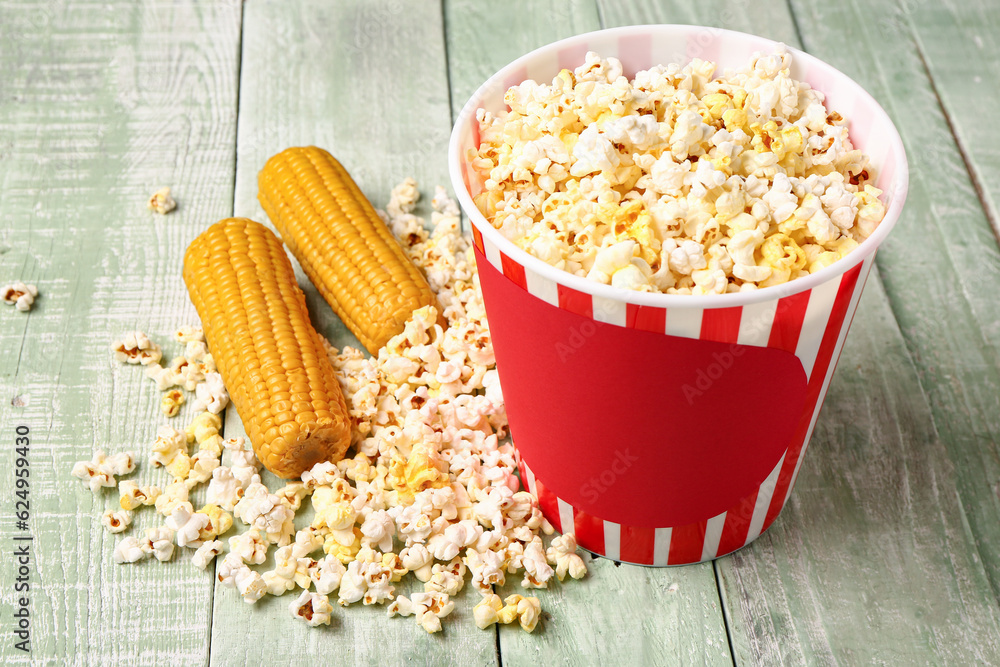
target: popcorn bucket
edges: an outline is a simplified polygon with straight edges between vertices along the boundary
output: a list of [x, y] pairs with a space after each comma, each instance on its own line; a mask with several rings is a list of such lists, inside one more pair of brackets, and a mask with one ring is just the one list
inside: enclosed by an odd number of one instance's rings
[[604, 30], [559, 41], [519, 58], [488, 80], [465, 105], [452, 134], [448, 157], [454, 190], [472, 222], [476, 256], [513, 441], [518, 451], [522, 481], [538, 498], [547, 519], [562, 532], [574, 532], [582, 548], [618, 561], [657, 566], [694, 563], [717, 558], [747, 545], [771, 525], [787, 502], [877, 248], [900, 216], [907, 190], [907, 164], [901, 140], [886, 113], [858, 84], [825, 63], [792, 48], [792, 76], [825, 93], [827, 106], [849, 119], [852, 142], [871, 157], [887, 207], [885, 218], [869, 239], [832, 266], [786, 284], [750, 292], [703, 296], [640, 293], [597, 283], [556, 269], [519, 249], [486, 221], [471, 199], [484, 188], [467, 159], [468, 150], [479, 145], [476, 109], [502, 111], [504, 91], [526, 79], [549, 81], [562, 69], [579, 66], [588, 50], [620, 58], [627, 76], [655, 64], [684, 63], [695, 57], [717, 62], [721, 69], [743, 66], [754, 51], [771, 52], [778, 44], [756, 36], [704, 27], [655, 25]]

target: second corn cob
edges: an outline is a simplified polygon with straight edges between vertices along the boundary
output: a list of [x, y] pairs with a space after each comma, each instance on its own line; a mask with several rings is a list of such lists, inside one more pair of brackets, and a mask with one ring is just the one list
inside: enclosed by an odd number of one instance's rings
[[342, 392], [320, 337], [311, 324], [302, 291], [296, 283], [292, 266], [278, 238], [266, 227], [249, 219], [229, 218], [214, 224], [191, 243], [185, 255], [183, 277], [201, 319], [208, 344], [231, 398], [243, 422], [256, 455], [269, 470], [282, 478], [296, 477], [320, 461], [339, 461], [350, 444], [351, 424]]
[[393, 336], [401, 332], [406, 321], [414, 310], [435, 303], [435, 297], [422, 273], [408, 258], [395, 238], [341, 164], [326, 151], [316, 147], [292, 147], [270, 158], [259, 175], [259, 201], [284, 241], [327, 302], [366, 348], [374, 355]]

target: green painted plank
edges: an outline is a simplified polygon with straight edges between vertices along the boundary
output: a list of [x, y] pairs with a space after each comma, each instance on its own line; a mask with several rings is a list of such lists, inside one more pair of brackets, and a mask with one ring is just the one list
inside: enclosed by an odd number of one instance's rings
[[[127, 330], [142, 329], [163, 340], [176, 325], [196, 319], [180, 278], [183, 249], [204, 221], [229, 214], [232, 204], [240, 7], [238, 2], [210, 3], [118, 0], [95, 3], [0, 3], [0, 70], [3, 74], [0, 110], [0, 284], [19, 277], [37, 284], [43, 294], [29, 314], [0, 310], [0, 437], [5, 445], [2, 466], [10, 471], [15, 427], [23, 423], [31, 429], [31, 530], [35, 550], [31, 577], [32, 663], [60, 664], [196, 665], [207, 661], [213, 579], [183, 562], [115, 566], [111, 557], [117, 538], [100, 527], [100, 513], [118, 502], [114, 491], [97, 498], [69, 474], [74, 461], [91, 458], [92, 449], [136, 450], [141, 469], [131, 477], [158, 481], [166, 475], [144, 470], [149, 446], [160, 423], [159, 394], [139, 369], [114, 363], [108, 344]], [[2, 504], [0, 589], [4, 622], [0, 663], [23, 664], [28, 658], [14, 649], [9, 630], [14, 595], [11, 562], [13, 474], [0, 475]], [[161, 185], [171, 185], [181, 206], [162, 219], [146, 210], [147, 197]], [[133, 535], [156, 522], [151, 510], [137, 516]], [[13, 407], [12, 397], [21, 396], [27, 406]]]
[[[737, 664], [846, 664], [941, 662], [968, 664], [997, 661], [998, 610], [967, 526], [963, 503], [953, 494], [963, 472], [954, 469], [945, 446], [939, 440], [928, 404], [876, 272], [870, 278], [837, 374], [834, 378], [789, 506], [768, 533], [745, 550], [716, 562]], [[620, 3], [608, 3], [604, 17], [611, 24], [648, 20], [697, 23], [754, 32], [797, 45], [796, 25], [785, 11], [761, 17], [758, 6], [713, 3], [669, 9], [669, 4], [632, 3], [629, 11]], [[859, 48], [843, 49], [851, 28], [842, 22], [826, 32], [836, 55]], [[857, 57], [858, 66], [884, 57], [880, 50]], [[882, 253], [880, 267], [890, 272], [904, 259], [888, 260]]]
[[996, 117], [999, 97], [1000, 77], [995, 64], [1000, 61], [1000, 12], [996, 4], [982, 0], [978, 2], [958, 2], [946, 0], [942, 2], [903, 2], [901, 10], [886, 16], [882, 29], [889, 31], [905, 26], [916, 38], [920, 53], [933, 79], [934, 88], [947, 113], [954, 133], [974, 178], [976, 187], [986, 207], [994, 229], [1000, 233], [1000, 144], [993, 135], [988, 119]]
[[[391, 187], [409, 175], [419, 179], [424, 194], [432, 194], [435, 184], [447, 185], [446, 148], [450, 123], [442, 9], [435, 1], [404, 7], [400, 2], [288, 2], [252, 0], [245, 3], [235, 214], [267, 221], [257, 202], [257, 173], [269, 157], [288, 146], [314, 144], [328, 149], [342, 162], [377, 207], [386, 204]], [[264, 599], [252, 606], [245, 604], [234, 589], [219, 586], [214, 600], [211, 664], [259, 665], [279, 657], [290, 662], [322, 659], [335, 664], [451, 664], [489, 665], [497, 662], [495, 634], [476, 629], [471, 616], [474, 592], [462, 592], [440, 635], [429, 636], [410, 618], [388, 619], [384, 606], [336, 608], [331, 627], [310, 628], [291, 616], [287, 608], [293, 595]], [[337, 345], [358, 345], [297, 267], [299, 282], [305, 292], [315, 325]], [[227, 437], [244, 433], [239, 417], [230, 409], [226, 421]], [[269, 474], [264, 480], [272, 489], [283, 485]], [[308, 522], [308, 513], [298, 520]]]
[[[1000, 479], [1000, 307], [995, 296], [1000, 286], [1000, 250], [969, 176], [906, 20], [898, 22], [895, 4], [887, 1], [874, 3], [794, 3], [795, 11], [806, 48], [862, 83], [883, 104], [902, 134], [910, 166], [910, 191], [904, 216], [878, 256], [887, 295], [932, 408], [935, 425], [955, 467], [957, 489], [994, 594], [1000, 600], [1000, 500], [996, 493]], [[985, 134], [978, 139], [988, 151], [998, 143]], [[976, 72], [987, 69], [973, 64]]]
[[[598, 660], [615, 660], [625, 664], [731, 664], [731, 659], [714, 574], [710, 565], [665, 569], [620, 565], [601, 558], [590, 561], [587, 579], [557, 584], [536, 593], [543, 605], [543, 621], [531, 636], [516, 627], [500, 628], [500, 646], [504, 664], [588, 664]], [[451, 76], [452, 106], [456, 113], [481, 83], [511, 60], [546, 43], [601, 27], [595, 6], [585, 3], [508, 2], [485, 4], [469, 0], [446, 2], [449, 68]], [[512, 26], [503, 30], [483, 30], [484, 25]], [[508, 586], [504, 593], [521, 592], [518, 586]]]

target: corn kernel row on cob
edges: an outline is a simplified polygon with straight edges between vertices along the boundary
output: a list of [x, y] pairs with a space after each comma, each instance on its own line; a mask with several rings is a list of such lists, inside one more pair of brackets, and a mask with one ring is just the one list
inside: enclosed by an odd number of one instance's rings
[[263, 225], [248, 219], [229, 218], [214, 224], [193, 241], [185, 253], [183, 276], [202, 323], [209, 346], [229, 394], [243, 422], [258, 458], [269, 470], [281, 477], [296, 477], [319, 461], [341, 459], [350, 443], [350, 421], [342, 392], [319, 336], [311, 324], [304, 297], [279, 239]]
[[259, 201], [284, 241], [327, 302], [366, 348], [374, 355], [393, 336], [401, 332], [413, 310], [435, 303], [435, 297], [422, 273], [408, 258], [395, 238], [341, 164], [326, 151], [315, 147], [292, 147], [270, 158], [259, 175]]

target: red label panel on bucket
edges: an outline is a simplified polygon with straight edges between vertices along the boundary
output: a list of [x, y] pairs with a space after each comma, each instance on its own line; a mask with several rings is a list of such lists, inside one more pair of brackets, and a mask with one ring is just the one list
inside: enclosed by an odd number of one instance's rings
[[684, 338], [602, 323], [549, 304], [514, 284], [477, 253], [478, 266], [513, 440], [534, 474], [560, 498], [592, 516], [632, 526], [658, 527], [691, 525], [723, 512], [754, 491], [770, 473], [790, 443], [803, 406], [807, 380], [800, 361], [788, 351]]

